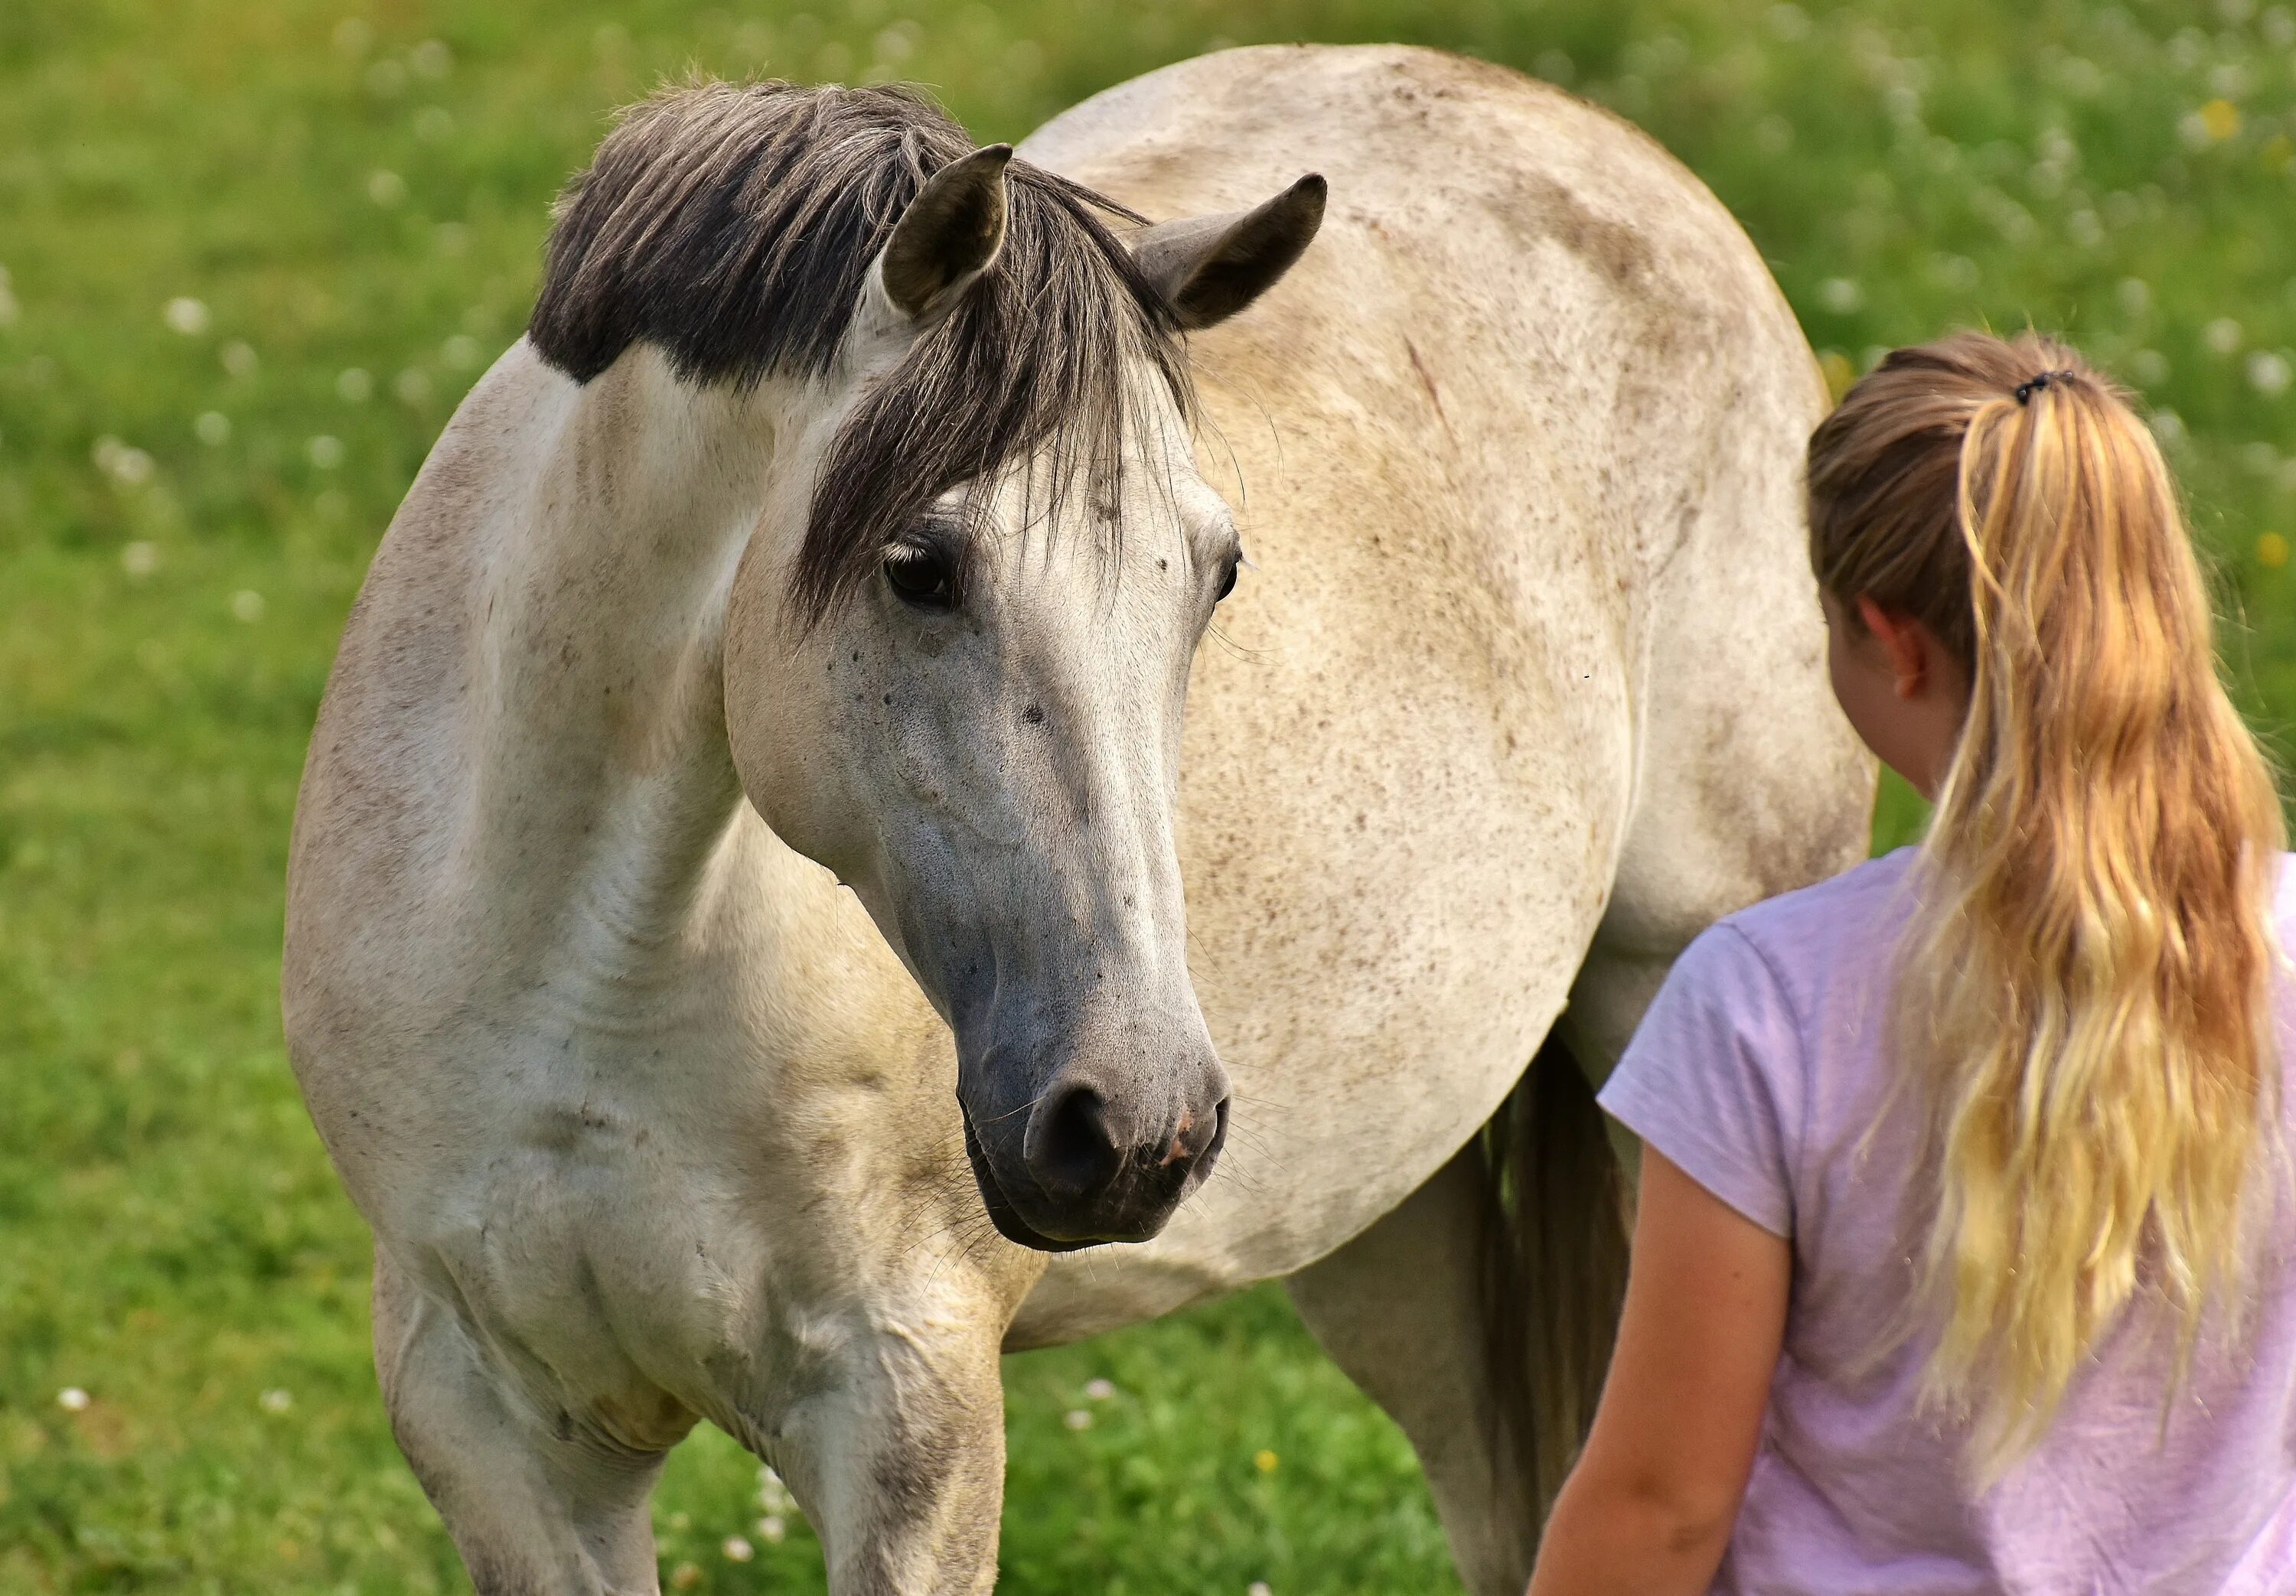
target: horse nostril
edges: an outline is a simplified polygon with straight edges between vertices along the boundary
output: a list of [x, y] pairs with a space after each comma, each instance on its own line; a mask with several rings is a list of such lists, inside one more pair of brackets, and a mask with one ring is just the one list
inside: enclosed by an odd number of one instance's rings
[[1210, 1116], [1201, 1116], [1194, 1109], [1183, 1109], [1159, 1161], [1159, 1167], [1165, 1168], [1191, 1162], [1217, 1148], [1224, 1137], [1228, 1101], [1224, 1097], [1213, 1109]]
[[1118, 1174], [1123, 1155], [1115, 1145], [1107, 1125], [1106, 1106], [1099, 1093], [1086, 1085], [1070, 1086], [1046, 1106], [1043, 1132], [1034, 1157], [1029, 1161], [1038, 1183], [1049, 1191], [1078, 1196], [1093, 1195], [1109, 1184]]
[[1231, 1101], [1229, 1096], [1224, 1094], [1216, 1105], [1213, 1133], [1201, 1151], [1201, 1170], [1207, 1174], [1222, 1152], [1228, 1129]]

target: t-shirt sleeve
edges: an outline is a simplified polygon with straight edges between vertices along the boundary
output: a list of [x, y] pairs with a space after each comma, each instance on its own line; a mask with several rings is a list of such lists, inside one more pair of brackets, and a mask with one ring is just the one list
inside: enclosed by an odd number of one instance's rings
[[1600, 1105], [1694, 1180], [1763, 1229], [1787, 1239], [1793, 1234], [1792, 1166], [1805, 1087], [1800, 1033], [1775, 973], [1747, 935], [1725, 921], [1702, 933], [1678, 958], [1599, 1097]]

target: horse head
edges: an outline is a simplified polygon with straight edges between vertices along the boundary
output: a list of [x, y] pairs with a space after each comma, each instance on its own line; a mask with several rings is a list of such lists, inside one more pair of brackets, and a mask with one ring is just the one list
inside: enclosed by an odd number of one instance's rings
[[[579, 285], [586, 259], [607, 260], [627, 196], [617, 193], [617, 142], [654, 141], [626, 164], [658, 180], [663, 139], [692, 143], [729, 193], [721, 216], [694, 201], [645, 230], [649, 249], [695, 258], [689, 278], [599, 299], [665, 323], [638, 329], [679, 359], [684, 329], [713, 341], [712, 374], [795, 372], [772, 412], [775, 484], [734, 577], [725, 636], [725, 711], [735, 767], [750, 802], [780, 837], [849, 886], [955, 1032], [965, 1145], [989, 1214], [1007, 1238], [1045, 1250], [1152, 1237], [1212, 1170], [1226, 1130], [1229, 1084], [1191, 983], [1173, 813], [1190, 662], [1242, 561], [1233, 518], [1195, 469], [1184, 337], [1247, 306], [1296, 261], [1322, 219], [1323, 181], [1310, 176], [1250, 210], [1151, 226], [997, 144], [973, 151], [938, 111], [877, 91], [849, 91], [849, 101], [807, 101], [805, 128], [732, 156], [722, 127], [626, 123], [561, 221], [551, 279]], [[578, 298], [545, 298], [536, 321], [578, 371], [586, 324]], [[733, 281], [778, 312], [761, 321], [727, 296]], [[726, 126], [759, 127], [756, 100], [729, 106]], [[706, 124], [710, 106], [687, 98], [676, 114]]]

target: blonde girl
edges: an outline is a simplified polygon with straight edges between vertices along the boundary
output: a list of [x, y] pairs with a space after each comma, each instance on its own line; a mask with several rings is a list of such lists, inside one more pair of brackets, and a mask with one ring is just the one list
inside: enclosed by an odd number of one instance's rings
[[1681, 958], [1601, 1101], [1645, 1142], [1628, 1302], [1597, 1420], [1548, 1525], [1532, 1596], [1725, 1592], [1779, 1596], [2296, 1592], [2296, 1211], [2291, 1208], [2282, 1060], [2296, 1049], [2296, 1010], [2277, 948], [2296, 942], [2296, 889], [2272, 776], [2218, 678], [2207, 594], [2169, 471], [2122, 392], [2059, 343], [1965, 333], [1889, 356], [1816, 432], [1808, 458], [1812, 547], [1841, 708], [1875, 754], [1936, 802], [1926, 841], [1722, 921]]

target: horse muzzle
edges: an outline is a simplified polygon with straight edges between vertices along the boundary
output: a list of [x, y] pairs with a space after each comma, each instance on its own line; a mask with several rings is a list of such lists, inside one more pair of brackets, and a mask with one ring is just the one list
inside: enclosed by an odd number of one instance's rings
[[1071, 1063], [1057, 1069], [1014, 1110], [977, 1117], [961, 1089], [968, 1155], [988, 1215], [1006, 1239], [1039, 1250], [1064, 1251], [1102, 1243], [1146, 1240], [1158, 1234], [1182, 1202], [1209, 1177], [1219, 1157], [1227, 1130], [1229, 1089], [1226, 1070], [1207, 1047], [1150, 1085], [1132, 1072]]

